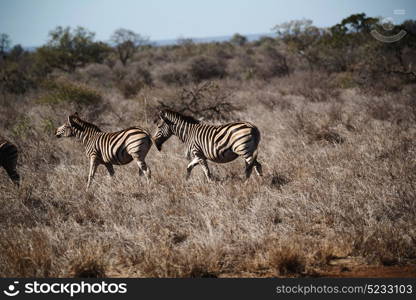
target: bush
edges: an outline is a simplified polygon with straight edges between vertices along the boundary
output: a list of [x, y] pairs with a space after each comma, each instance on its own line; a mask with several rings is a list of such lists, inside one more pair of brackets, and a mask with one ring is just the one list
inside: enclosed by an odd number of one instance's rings
[[189, 77], [187, 72], [183, 67], [175, 65], [176, 64], [165, 64], [159, 71], [158, 69], [158, 73], [157, 78], [158, 76], [159, 80], [168, 85], [176, 85], [180, 86], [188, 83], [189, 81]]
[[139, 66], [135, 68], [135, 70], [129, 73], [127, 69], [117, 71], [118, 75], [118, 80], [116, 86], [125, 98], [130, 98], [136, 95], [143, 87], [148, 86], [153, 86], [153, 80], [151, 75], [149, 71]]
[[23, 52], [19, 54], [15, 53], [9, 55], [7, 60], [0, 61], [0, 91], [13, 94], [24, 94], [29, 90], [38, 86], [40, 80], [42, 80], [50, 70], [46, 66], [39, 63], [37, 55], [32, 53]]
[[256, 67], [255, 63], [252, 57], [246, 54], [241, 54], [243, 55], [238, 55], [230, 61], [228, 65], [227, 66], [227, 73], [228, 73], [230, 77], [241, 80], [246, 80], [251, 79], [253, 78], [255, 73]]
[[301, 85], [297, 89], [296, 93], [302, 96], [309, 101], [314, 102], [326, 102], [330, 100], [338, 99], [339, 95], [339, 92], [333, 84], [327, 80], [327, 76], [321, 74], [317, 72], [311, 72], [309, 73], [299, 74]]
[[357, 86], [357, 84], [355, 80], [354, 75], [352, 72], [342, 72], [340, 73], [336, 73], [336, 74], [332, 76], [331, 81], [332, 85], [336, 86], [335, 87], [347, 89], [345, 88], [352, 88]]
[[90, 64], [84, 68], [77, 71], [77, 74], [79, 74], [82, 81], [89, 83], [90, 82], [104, 86], [108, 87], [112, 84], [114, 79], [114, 75], [110, 67], [105, 64], [100, 64], [92, 63], [94, 64]]
[[42, 85], [47, 91], [42, 97], [38, 99], [40, 103], [52, 104], [65, 103], [65, 102], [70, 103], [84, 104], [88, 105], [97, 103], [102, 100], [102, 96], [97, 90], [90, 87], [84, 84], [78, 82], [74, 82], [63, 78], [57, 79], [44, 81]]
[[6, 92], [14, 94], [24, 94], [29, 88], [34, 86], [34, 82], [21, 66], [17, 63], [12, 62], [12, 63], [3, 64], [0, 71], [0, 79], [1, 77], [0, 85], [0, 89]]
[[261, 46], [258, 52], [256, 59], [256, 75], [260, 78], [266, 80], [275, 77], [285, 76], [289, 74], [289, 69], [286, 61], [286, 57], [280, 53], [273, 47], [266, 44], [265, 46]]
[[188, 67], [189, 74], [194, 82], [199, 82], [203, 80], [215, 78], [222, 78], [226, 74], [225, 70], [226, 64], [221, 60], [216, 60], [210, 57], [204, 56], [196, 56], [190, 60]]
[[126, 99], [134, 97], [144, 86], [143, 82], [135, 78], [133, 79], [124, 79], [120, 81], [117, 83], [117, 87]]
[[157, 109], [169, 109], [181, 113], [192, 115], [193, 117], [210, 120], [225, 120], [230, 119], [237, 110], [240, 108], [228, 101], [230, 93], [213, 82], [207, 82], [196, 84], [188, 88], [183, 88], [179, 94], [172, 98], [163, 102], [159, 102]]

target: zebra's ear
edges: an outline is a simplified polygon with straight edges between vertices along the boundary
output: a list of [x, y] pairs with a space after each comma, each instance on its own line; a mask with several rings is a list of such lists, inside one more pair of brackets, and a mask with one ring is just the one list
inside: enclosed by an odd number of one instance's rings
[[78, 117], [77, 113], [76, 113], [72, 115], [69, 115], [68, 118], [68, 122], [72, 127], [74, 124], [74, 117]]
[[159, 117], [164, 121], [167, 121], [165, 111], [160, 111], [159, 113]]

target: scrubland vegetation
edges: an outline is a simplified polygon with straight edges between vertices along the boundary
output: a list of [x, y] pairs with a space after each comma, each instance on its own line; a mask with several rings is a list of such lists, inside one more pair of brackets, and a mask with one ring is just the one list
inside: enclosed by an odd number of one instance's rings
[[[384, 43], [372, 38], [370, 30], [384, 31], [377, 20], [361, 14], [352, 16], [326, 30], [317, 28], [305, 19], [276, 26], [278, 37], [249, 42], [241, 35], [235, 35], [230, 42], [201, 44], [185, 39], [172, 46], [156, 47], [131, 31], [118, 30], [113, 37], [114, 46], [95, 41], [92, 33], [85, 29], [58, 28], [50, 33], [50, 42], [33, 52], [26, 52], [19, 46], [12, 47], [4, 35], [0, 65], [0, 126], [2, 134], [18, 145], [20, 152], [18, 169], [22, 177], [21, 188], [14, 187], [4, 171], [0, 170], [0, 275], [6, 277], [63, 277], [67, 276], [90, 277], [120, 276], [127, 277], [238, 277], [315, 276], [343, 274], [354, 276], [354, 267], [348, 261], [359, 262], [360, 266], [381, 268], [372, 276], [381, 276], [390, 269], [398, 270], [395, 276], [415, 276], [416, 238], [416, 23], [409, 20], [385, 35], [405, 30], [409, 33], [397, 43]], [[152, 146], [146, 160], [152, 171], [152, 179], [148, 184], [134, 164], [114, 168], [117, 174], [111, 179], [103, 166], [99, 168], [91, 188], [85, 191], [89, 164], [81, 144], [75, 140], [54, 138], [54, 129], [65, 122], [68, 115], [76, 111], [84, 118], [107, 131], [115, 131], [135, 124], [154, 131], [157, 112], [162, 108], [169, 108], [214, 123], [236, 120], [250, 121], [259, 127], [262, 137], [259, 149], [264, 175], [244, 182], [244, 164], [241, 159], [225, 165], [209, 164], [216, 181], [209, 184], [198, 166], [190, 180], [185, 181], [186, 163], [184, 146], [175, 137], [168, 141], [160, 153]]]

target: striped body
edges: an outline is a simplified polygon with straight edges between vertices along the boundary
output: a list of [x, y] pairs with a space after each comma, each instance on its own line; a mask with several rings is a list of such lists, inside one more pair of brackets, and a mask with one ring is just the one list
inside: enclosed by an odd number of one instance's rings
[[232, 161], [238, 157], [244, 158], [246, 165], [246, 178], [250, 177], [252, 169], [254, 166], [258, 174], [261, 175], [261, 165], [257, 161], [257, 148], [260, 141], [260, 133], [256, 126], [247, 122], [235, 122], [222, 125], [215, 125], [203, 124], [192, 118], [183, 116], [177, 113], [170, 111], [164, 111], [160, 113], [161, 122], [158, 126], [158, 130], [154, 137], [156, 147], [160, 150], [163, 143], [172, 135], [176, 135], [180, 140], [186, 144], [188, 158], [192, 160], [188, 166], [187, 171], [187, 177], [189, 177], [194, 165], [201, 164], [207, 177], [210, 180], [210, 174], [206, 159], [217, 163], [226, 163]]
[[98, 165], [103, 164], [107, 167], [108, 172], [112, 176], [114, 173], [113, 165], [124, 165], [129, 163], [134, 159], [139, 167], [139, 175], [145, 174], [147, 178], [150, 178], [150, 171], [145, 162], [145, 158], [150, 148], [152, 143], [150, 135], [143, 129], [139, 127], [132, 127], [116, 132], [102, 132], [97, 126], [82, 120], [76, 114], [69, 116], [68, 123], [63, 125], [56, 130], [56, 136], [59, 137], [63, 136], [68, 137], [74, 136], [81, 140], [85, 147], [86, 156], [90, 159], [90, 171], [88, 179], [87, 187], [89, 187]]
[[18, 156], [18, 151], [16, 146], [8, 141], [4, 138], [0, 136], [0, 166], [4, 168], [6, 171], [11, 180], [17, 184], [19, 184], [20, 178], [19, 174], [18, 174], [16, 169]]
[[102, 163], [109, 163], [113, 165], [122, 165], [130, 163], [133, 159], [133, 157], [139, 158], [140, 157], [145, 157], [151, 146], [151, 141], [148, 134], [142, 129], [138, 127], [132, 127], [116, 132], [109, 133], [105, 132], [98, 132], [90, 136], [85, 142], [86, 155], [89, 157], [95, 156]]

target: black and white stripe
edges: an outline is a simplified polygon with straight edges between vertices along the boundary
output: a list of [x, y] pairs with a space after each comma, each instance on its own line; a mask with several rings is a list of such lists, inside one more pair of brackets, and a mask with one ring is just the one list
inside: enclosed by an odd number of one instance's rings
[[197, 164], [201, 165], [208, 180], [212, 179], [207, 163], [208, 160], [218, 163], [226, 163], [232, 161], [240, 156], [245, 160], [246, 168], [245, 167], [246, 178], [250, 177], [254, 166], [258, 175], [261, 175], [262, 171], [261, 165], [257, 160], [257, 148], [260, 141], [260, 133], [257, 127], [250, 123], [246, 122], [237, 122], [220, 125], [213, 125], [203, 124], [191, 117], [187, 117], [172, 111], [165, 110], [160, 112], [160, 121], [158, 125], [157, 131], [154, 136], [154, 142], [159, 152], [163, 143], [173, 135], [177, 136], [187, 147], [187, 157], [192, 160], [187, 167], [187, 178], [189, 178], [192, 170]]
[[20, 177], [16, 170], [18, 155], [18, 151], [16, 146], [1, 136], [0, 137], [0, 166], [4, 168], [6, 171], [11, 180], [18, 185], [20, 181]]
[[97, 126], [82, 120], [76, 113], [68, 117], [68, 122], [57, 129], [56, 134], [57, 137], [76, 137], [81, 140], [85, 147], [86, 154], [90, 161], [90, 169], [88, 179], [87, 188], [89, 187], [99, 164], [104, 164], [110, 175], [114, 175], [113, 165], [122, 165], [130, 163], [133, 159], [138, 164], [140, 177], [144, 173], [149, 180], [151, 173], [145, 162], [145, 158], [152, 144], [151, 136], [143, 129], [139, 127], [132, 127], [116, 132], [102, 132]]

